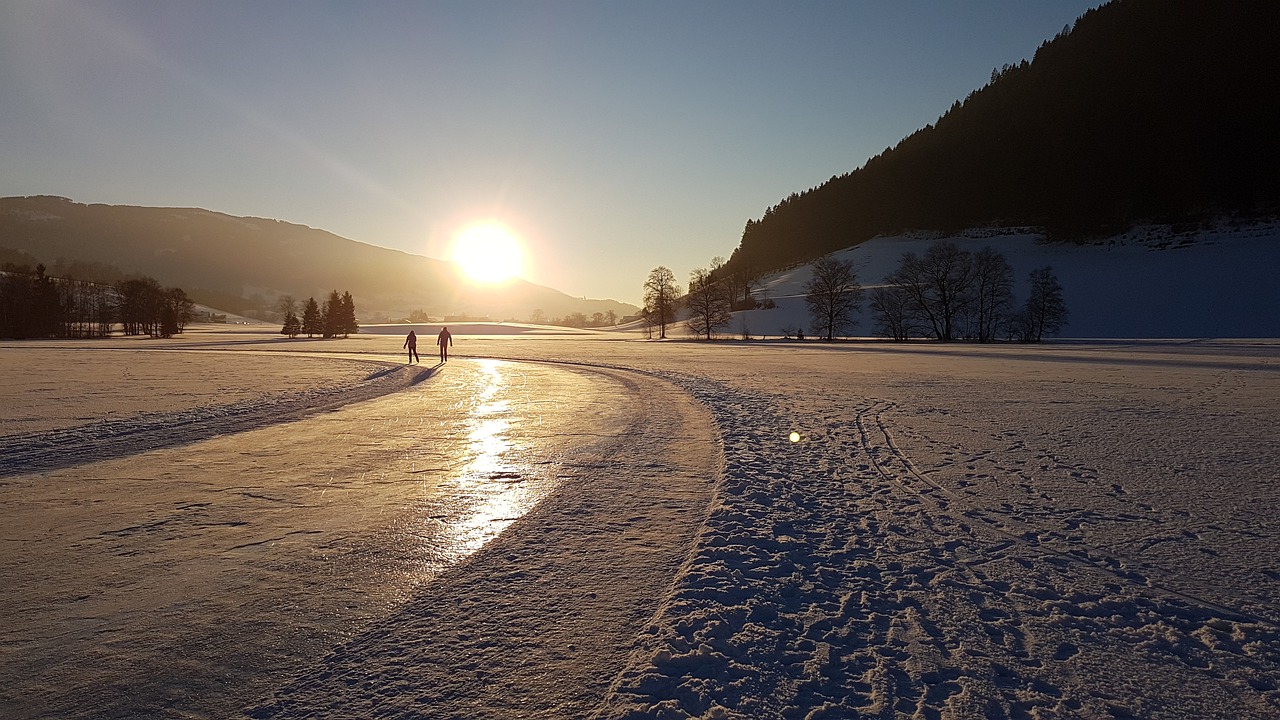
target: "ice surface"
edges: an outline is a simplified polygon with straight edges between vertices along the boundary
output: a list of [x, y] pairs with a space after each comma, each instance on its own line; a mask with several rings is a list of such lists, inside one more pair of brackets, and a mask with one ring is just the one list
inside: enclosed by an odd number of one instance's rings
[[[1055, 717], [1280, 718], [1280, 528], [1275, 443], [1280, 434], [1280, 341], [1055, 343], [1039, 346], [641, 342], [561, 338], [484, 339], [460, 335], [456, 360], [416, 386], [326, 412], [149, 453], [0, 479], [5, 517], [3, 672], [28, 684], [6, 686], [5, 715], [111, 715], [93, 703], [105, 688], [128, 687], [161, 711], [200, 713], [241, 703], [253, 717], [546, 717], [654, 718]], [[506, 526], [465, 559], [437, 558], [428, 578], [417, 572], [440, 542], [423, 522], [449, 503], [427, 498], [418, 469], [436, 467], [438, 447], [456, 448], [480, 497], [468, 507]], [[517, 472], [539, 475], [549, 488], [513, 519], [487, 502]], [[400, 338], [362, 335], [341, 345], [356, 363], [398, 358]], [[293, 537], [295, 553], [263, 558], [285, 543], [232, 546], [275, 537], [267, 522], [323, 532]], [[218, 496], [200, 510], [207, 527], [180, 531], [183, 502]], [[325, 507], [315, 496], [329, 472], [341, 479], [342, 503]], [[296, 349], [263, 337], [217, 357]], [[457, 432], [436, 435], [431, 418], [455, 412]], [[486, 377], [500, 367], [506, 391], [485, 398]], [[101, 674], [123, 662], [138, 667], [125, 681]], [[219, 486], [271, 488], [256, 499]], [[444, 499], [464, 493], [438, 476]]]
[[[313, 395], [316, 412], [303, 412], [295, 392], [264, 393], [259, 405], [228, 413], [219, 405], [132, 414], [109, 436], [96, 435], [97, 426], [60, 428], [42, 448], [29, 433], [5, 437], [0, 459], [0, 527], [0, 605], [4, 612], [0, 648], [0, 715], [7, 717], [134, 717], [190, 713], [227, 716], [375, 618], [384, 617], [445, 569], [462, 561], [564, 483], [570, 469], [621, 428], [615, 384], [554, 367], [465, 360], [439, 369], [419, 383], [373, 382], [384, 395], [371, 397], [366, 374], [334, 370], [334, 379], [346, 378], [345, 390]], [[264, 359], [248, 353], [205, 353], [205, 362], [251, 374]], [[131, 359], [134, 372], [157, 374], [168, 353], [136, 352]], [[101, 410], [88, 382], [74, 402], [88, 412]], [[382, 361], [389, 379], [421, 372]], [[159, 449], [143, 448], [137, 438], [160, 438]], [[199, 380], [185, 379], [173, 386], [175, 393]], [[115, 391], [103, 383], [100, 391], [110, 399]]]

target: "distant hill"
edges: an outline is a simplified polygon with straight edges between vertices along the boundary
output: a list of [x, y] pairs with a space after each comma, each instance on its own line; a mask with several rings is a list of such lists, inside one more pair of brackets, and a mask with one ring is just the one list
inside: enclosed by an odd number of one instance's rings
[[991, 83], [954, 105], [934, 124], [921, 129], [852, 172], [784, 200], [747, 224], [729, 267], [780, 268], [860, 243], [874, 236], [911, 231], [955, 232], [966, 228], [1029, 226], [1044, 228], [1055, 240], [1110, 235], [1141, 223], [1198, 221], [1220, 215], [1263, 216], [1280, 208], [1280, 58], [1275, 41], [1280, 22], [1280, 1], [1248, 0], [1214, 3], [1198, 0], [1115, 0], [1080, 17], [1073, 27], [1041, 46], [1032, 60], [994, 70]]
[[181, 287], [198, 301], [236, 314], [272, 306], [281, 293], [322, 301], [332, 289], [351, 292], [363, 317], [379, 311], [397, 319], [418, 308], [433, 316], [458, 315], [526, 320], [538, 309], [548, 318], [613, 311], [621, 317], [638, 311], [634, 306], [610, 300], [586, 300], [523, 281], [479, 289], [460, 281], [451, 263], [361, 243], [309, 227], [268, 219], [237, 217], [201, 209], [87, 205], [56, 196], [0, 198], [0, 247], [24, 252], [49, 265], [60, 259], [85, 263], [109, 263], [124, 271], [149, 275], [167, 286]]

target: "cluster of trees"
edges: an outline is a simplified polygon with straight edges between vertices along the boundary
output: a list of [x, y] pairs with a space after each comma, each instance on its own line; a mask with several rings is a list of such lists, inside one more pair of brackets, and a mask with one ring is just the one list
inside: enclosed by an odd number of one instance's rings
[[56, 336], [62, 319], [62, 310], [59, 300], [59, 293], [53, 279], [47, 276], [43, 265], [38, 265], [34, 273], [28, 268], [19, 268], [7, 263], [0, 278], [0, 336], [8, 338], [27, 338]]
[[145, 334], [155, 337], [168, 337], [183, 332], [193, 316], [194, 304], [181, 288], [164, 288], [151, 277], [123, 281], [116, 286], [119, 296], [119, 319], [125, 333], [130, 335]]
[[678, 310], [683, 306], [687, 311], [686, 327], [691, 334], [710, 340], [717, 331], [730, 323], [732, 310], [756, 307], [751, 292], [760, 275], [741, 270], [728, 273], [723, 257], [714, 257], [709, 266], [696, 268], [691, 272], [687, 294], [681, 297], [681, 289], [672, 271], [663, 265], [652, 270], [645, 283], [642, 316], [649, 328], [658, 328], [660, 339], [665, 339], [668, 326], [675, 322]]
[[354, 301], [350, 293], [345, 291], [341, 295], [334, 289], [321, 306], [312, 296], [302, 303], [301, 316], [298, 315], [299, 302], [289, 295], [282, 295], [278, 301], [279, 308], [284, 317], [283, 325], [280, 333], [292, 338], [304, 333], [310, 338], [320, 336], [324, 338], [346, 337], [359, 331], [359, 325], [356, 319]]
[[[712, 258], [709, 266], [696, 268], [691, 272], [687, 294], [681, 296], [681, 286], [677, 283], [673, 272], [664, 266], [653, 268], [645, 283], [643, 305], [641, 316], [650, 330], [657, 328], [660, 339], [665, 339], [668, 326], [673, 324], [681, 307], [687, 311], [686, 328], [691, 334], [710, 340], [716, 332], [730, 324], [732, 311], [752, 309], [759, 306], [752, 293], [763, 274], [747, 263], [731, 269], [722, 256]], [[750, 337], [744, 325], [743, 336]]]
[[[944, 342], [963, 340], [990, 342], [1003, 339], [1037, 343], [1065, 326], [1068, 315], [1060, 283], [1047, 265], [1030, 273], [1030, 291], [1023, 305], [1015, 303], [1013, 270], [1003, 255], [988, 247], [972, 253], [951, 242], [936, 242], [921, 255], [905, 252], [896, 270], [870, 292], [870, 304], [879, 334], [900, 341], [924, 336]], [[687, 293], [682, 297], [673, 273], [663, 265], [652, 270], [645, 284], [644, 317], [663, 339], [681, 306], [687, 311], [686, 327], [691, 334], [710, 340], [716, 331], [730, 324], [736, 284], [719, 257], [709, 267], [692, 270]], [[847, 334], [861, 309], [865, 293], [851, 261], [826, 256], [812, 263], [812, 276], [804, 287], [811, 332], [828, 341]]]
[[536, 308], [530, 316], [530, 323], [551, 325], [564, 327], [585, 328], [608, 327], [616, 325], [618, 320], [617, 313], [612, 310], [602, 312], [598, 311], [589, 316], [581, 312], [572, 312], [565, 316], [548, 319], [544, 311]]
[[746, 225], [730, 266], [750, 264], [770, 270], [816, 258], [878, 235], [911, 230], [953, 231], [990, 225], [1041, 227], [1052, 236], [1067, 239], [1119, 232], [1136, 222], [1191, 222], [1220, 213], [1265, 214], [1277, 210], [1280, 186], [1280, 93], [1259, 91], [1280, 81], [1280, 53], [1273, 52], [1275, 27], [1280, 27], [1280, 2], [1206, 3], [1201, 0], [1122, 0], [1089, 11], [1070, 28], [1040, 47], [1033, 60], [997, 68], [988, 84], [921, 129], [853, 171], [785, 199]]
[[[999, 339], [1038, 342], [1047, 334], [1057, 333], [1066, 324], [1068, 312], [1058, 280], [1047, 265], [1030, 273], [1030, 292], [1023, 306], [1015, 302], [1013, 270], [1003, 255], [988, 247], [972, 253], [950, 242], [937, 242], [922, 254], [904, 253], [897, 269], [869, 294], [878, 334], [901, 341], [916, 337], [930, 337], [939, 341], [968, 340], [991, 342]], [[806, 298], [813, 327], [828, 341], [839, 335], [852, 321], [853, 313], [860, 311], [863, 292], [850, 262], [824, 257], [813, 264], [813, 277], [806, 287]]]
[[164, 288], [154, 279], [145, 277], [120, 280], [113, 285], [49, 276], [43, 264], [37, 264], [35, 269], [6, 262], [0, 271], [0, 337], [20, 339], [54, 337], [73, 338], [108, 336], [118, 324], [126, 335], [146, 334], [155, 337], [170, 337], [182, 332], [193, 316], [194, 304], [181, 288]]

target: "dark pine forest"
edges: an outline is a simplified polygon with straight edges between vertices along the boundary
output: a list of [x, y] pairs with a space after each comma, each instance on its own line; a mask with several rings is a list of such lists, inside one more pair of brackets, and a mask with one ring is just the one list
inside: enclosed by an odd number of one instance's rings
[[1076, 240], [1118, 232], [1140, 222], [1191, 222], [1225, 214], [1252, 216], [1274, 213], [1280, 205], [1280, 55], [1277, 51], [1280, 3], [1274, 0], [1116, 0], [1088, 12], [1038, 49], [1033, 59], [993, 70], [991, 82], [956, 104], [937, 120], [866, 162], [864, 167], [787, 198], [747, 224], [728, 268], [765, 271], [808, 260], [882, 234], [916, 230], [945, 232], [984, 226], [1035, 226], [1055, 239]]

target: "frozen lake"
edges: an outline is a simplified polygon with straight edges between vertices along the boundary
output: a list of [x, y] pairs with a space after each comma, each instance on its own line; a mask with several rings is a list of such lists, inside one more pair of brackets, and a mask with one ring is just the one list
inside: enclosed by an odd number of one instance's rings
[[1060, 343], [1041, 347], [859, 343], [836, 345], [651, 343], [601, 339], [458, 337], [457, 358], [442, 368], [398, 365], [400, 338], [363, 335], [340, 343], [286, 343], [211, 333], [182, 343], [121, 342], [78, 350], [75, 374], [58, 368], [66, 346], [32, 343], [0, 349], [6, 385], [0, 479], [2, 525], [0, 670], [7, 679], [0, 708], [9, 717], [223, 716], [245, 706], [254, 717], [452, 715], [472, 717], [670, 717], [1041, 716], [1280, 717], [1280, 532], [1275, 444], [1280, 425], [1280, 343]]

